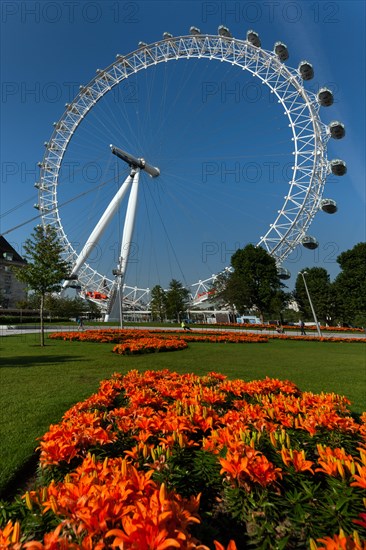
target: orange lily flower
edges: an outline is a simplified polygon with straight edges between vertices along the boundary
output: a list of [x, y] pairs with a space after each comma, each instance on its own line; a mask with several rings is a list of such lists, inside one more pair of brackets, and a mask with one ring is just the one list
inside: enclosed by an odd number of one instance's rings
[[214, 541], [215, 546], [215, 550], [237, 550], [237, 547], [235, 541], [231, 540], [226, 548], [220, 543], [218, 541]]
[[356, 531], [352, 536], [346, 536], [341, 528], [339, 535], [335, 535], [332, 537], [326, 537], [318, 539], [317, 538], [317, 542], [323, 543], [325, 546], [317, 546], [312, 540], [310, 546], [311, 550], [366, 550], [366, 542], [362, 543]]
[[313, 474], [314, 473], [311, 467], [314, 463], [310, 461], [305, 460], [305, 450], [299, 451], [282, 447], [281, 456], [283, 461], [286, 466], [292, 465], [297, 472], [305, 471], [309, 471]]

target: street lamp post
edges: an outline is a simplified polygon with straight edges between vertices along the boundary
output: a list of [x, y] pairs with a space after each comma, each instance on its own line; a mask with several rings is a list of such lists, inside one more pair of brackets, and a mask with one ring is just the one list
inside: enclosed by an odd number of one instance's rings
[[119, 306], [120, 324], [120, 329], [123, 329], [123, 289], [121, 281], [119, 284]]
[[117, 281], [117, 294], [119, 302], [119, 309], [120, 325], [120, 329], [123, 329], [123, 292], [122, 275], [122, 271], [119, 269], [115, 269], [111, 271], [115, 277], [116, 275]]
[[306, 283], [305, 274], [307, 274], [306, 270], [305, 272], [300, 272], [300, 273], [302, 276], [304, 283], [305, 288], [309, 302], [313, 316], [315, 324], [317, 329], [318, 335], [320, 337], [322, 337], [322, 335], [319, 324], [318, 323], [316, 315], [312, 302], [308, 288]]

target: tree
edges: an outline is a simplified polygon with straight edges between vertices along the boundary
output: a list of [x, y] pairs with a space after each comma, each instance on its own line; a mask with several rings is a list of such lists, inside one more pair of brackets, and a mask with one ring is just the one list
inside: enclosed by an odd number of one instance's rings
[[176, 319], [180, 322], [181, 314], [185, 313], [187, 309], [189, 294], [188, 290], [184, 288], [181, 282], [174, 279], [172, 279], [169, 285], [169, 289], [166, 293], [166, 307], [167, 317], [170, 319]]
[[[333, 288], [330, 281], [330, 277], [326, 269], [317, 267], [312, 268], [307, 268], [302, 271], [306, 273], [306, 282], [313, 306], [318, 320], [323, 322], [323, 324], [331, 324], [335, 314], [335, 300]], [[303, 317], [312, 320], [313, 316], [303, 280], [303, 276], [299, 274], [296, 280], [294, 293], [294, 297], [299, 307], [299, 309]]]
[[284, 299], [284, 293], [281, 293], [281, 284], [278, 274], [275, 260], [262, 248], [249, 244], [245, 248], [237, 250], [231, 258], [231, 264], [234, 269], [234, 271], [228, 275], [226, 286], [220, 295], [226, 302], [235, 307], [239, 314], [243, 314], [249, 309], [256, 308], [262, 321], [265, 313], [272, 313], [274, 306], [277, 311], [280, 302]]
[[58, 239], [55, 228], [48, 226], [44, 227], [40, 225], [34, 229], [30, 239], [27, 239], [24, 245], [25, 256], [27, 260], [27, 264], [22, 267], [14, 269], [17, 278], [26, 284], [29, 290], [33, 291], [35, 295], [40, 297], [40, 306], [41, 346], [45, 346], [44, 337], [44, 308], [46, 295], [50, 293], [59, 291], [61, 288], [61, 281], [66, 278], [70, 268], [68, 264], [62, 257], [63, 248]]
[[89, 316], [92, 318], [96, 318], [100, 317], [101, 313], [98, 305], [91, 301], [88, 301], [77, 296], [73, 298], [67, 297], [61, 297], [58, 295], [53, 294], [51, 295], [47, 295], [45, 299], [45, 308], [53, 317], [74, 318], [85, 316]]
[[102, 313], [101, 309], [98, 304], [94, 303], [96, 302], [90, 301], [88, 299], [85, 312], [88, 316], [89, 319], [100, 319], [102, 315]]
[[19, 300], [16, 304], [16, 308], [24, 310], [39, 310], [39, 299], [34, 295], [28, 295], [26, 299]]
[[[270, 302], [269, 307], [268, 313], [270, 314], [272, 318], [279, 319], [282, 325], [288, 316], [288, 312], [287, 308], [293, 299], [292, 293], [283, 291], [285, 290], [279, 289], [274, 295]], [[285, 312], [287, 317], [284, 317]]]
[[165, 292], [160, 285], [157, 285], [152, 288], [151, 293], [151, 311], [153, 320], [158, 320], [162, 323], [166, 317], [167, 297]]
[[335, 280], [334, 284], [337, 306], [339, 310], [340, 319], [344, 322], [366, 326], [366, 242], [357, 243], [353, 248], [342, 253], [337, 257], [337, 261], [340, 266], [341, 271]]

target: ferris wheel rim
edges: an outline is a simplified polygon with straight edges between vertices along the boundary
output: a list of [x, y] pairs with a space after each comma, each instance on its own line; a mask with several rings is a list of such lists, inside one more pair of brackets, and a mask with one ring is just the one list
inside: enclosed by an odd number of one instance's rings
[[[58, 121], [47, 145], [41, 166], [39, 190], [39, 204], [43, 225], [54, 225], [65, 250], [65, 256], [70, 260], [75, 259], [77, 253], [70, 242], [62, 224], [57, 197], [58, 178], [63, 158], [72, 137], [85, 116], [93, 109], [94, 105], [116, 86], [141, 70], [165, 61], [198, 58], [227, 62], [247, 70], [269, 87], [283, 107], [290, 122], [294, 145], [294, 158], [293, 175], [284, 204], [266, 234], [260, 238], [257, 244], [262, 246], [275, 258], [278, 267], [301, 241], [319, 208], [329, 167], [326, 155], [326, 144], [330, 136], [318, 114], [320, 106], [314, 93], [305, 90], [298, 70], [287, 67], [273, 52], [254, 46], [246, 40], [207, 34], [170, 37], [139, 48], [124, 56], [116, 55], [116, 60], [103, 70], [97, 70], [97, 74], [87, 85], [82, 87], [72, 102], [66, 105], [66, 110]], [[79, 275], [85, 288], [102, 281], [114, 282], [85, 263]], [[300, 136], [307, 130], [306, 139]]]

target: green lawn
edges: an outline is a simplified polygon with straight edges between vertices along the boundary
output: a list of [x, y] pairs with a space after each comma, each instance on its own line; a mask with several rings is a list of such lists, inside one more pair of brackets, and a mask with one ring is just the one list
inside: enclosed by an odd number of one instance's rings
[[257, 379], [267, 376], [293, 380], [302, 390], [334, 392], [345, 395], [352, 400], [351, 410], [357, 414], [366, 409], [366, 344], [350, 344], [271, 340], [268, 344], [222, 344], [192, 343], [187, 350], [178, 352], [125, 357], [112, 354], [112, 344], [48, 341], [45, 348], [39, 347], [39, 334], [10, 337], [3, 337], [0, 342], [1, 371], [0, 466], [0, 492], [5, 496], [11, 489], [19, 472], [33, 456], [37, 438], [47, 430], [50, 424], [59, 421], [63, 413], [73, 404], [85, 398], [97, 389], [100, 380], [108, 377], [115, 371], [125, 372], [134, 368], [139, 370], [168, 368], [180, 372], [194, 372], [201, 375], [210, 371], [219, 371], [232, 378]]

